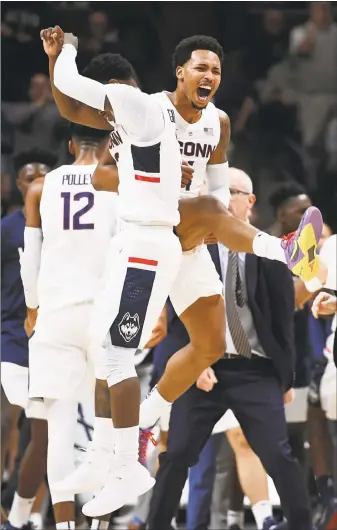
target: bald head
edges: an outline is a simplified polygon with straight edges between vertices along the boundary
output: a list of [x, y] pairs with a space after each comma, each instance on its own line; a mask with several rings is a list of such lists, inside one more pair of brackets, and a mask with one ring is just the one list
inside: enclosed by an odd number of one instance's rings
[[229, 168], [228, 172], [229, 184], [231, 195], [229, 209], [234, 216], [244, 221], [249, 221], [250, 214], [256, 200], [255, 196], [253, 193], [253, 185], [249, 176], [242, 170], [235, 168]]
[[251, 180], [249, 176], [243, 171], [239, 169], [231, 167], [228, 171], [230, 187], [252, 194], [253, 192], [253, 185]]

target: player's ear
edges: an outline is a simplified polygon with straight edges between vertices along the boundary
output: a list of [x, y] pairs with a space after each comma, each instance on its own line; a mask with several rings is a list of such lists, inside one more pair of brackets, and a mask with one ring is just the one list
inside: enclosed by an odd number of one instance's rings
[[73, 155], [75, 155], [75, 150], [74, 145], [72, 140], [71, 139], [68, 143], [68, 148], [69, 152]]
[[184, 76], [183, 67], [181, 66], [177, 66], [176, 71], [176, 76], [178, 80], [183, 80]]

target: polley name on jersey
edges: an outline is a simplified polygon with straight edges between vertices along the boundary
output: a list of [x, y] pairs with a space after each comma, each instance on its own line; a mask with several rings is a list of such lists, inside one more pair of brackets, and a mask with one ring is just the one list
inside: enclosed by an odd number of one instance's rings
[[67, 174], [63, 175], [62, 180], [62, 185], [66, 184], [67, 185], [89, 185], [91, 184], [92, 174], [90, 173], [85, 173], [83, 174]]

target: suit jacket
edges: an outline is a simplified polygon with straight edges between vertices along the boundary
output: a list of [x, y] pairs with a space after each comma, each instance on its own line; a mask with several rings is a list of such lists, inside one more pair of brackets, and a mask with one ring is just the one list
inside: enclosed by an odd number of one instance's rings
[[[256, 332], [261, 345], [266, 354], [273, 362], [284, 389], [289, 389], [292, 385], [294, 380], [295, 362], [294, 323], [294, 288], [291, 274], [284, 264], [277, 261], [272, 261], [247, 253], [245, 263], [245, 273], [248, 303], [252, 316]], [[177, 349], [173, 350], [169, 347], [171, 355], [190, 341], [185, 328], [175, 313], [171, 304], [169, 304], [168, 313], [168, 337], [156, 348], [167, 351], [168, 342]], [[220, 278], [222, 279], [220, 260], [218, 249], [218, 245], [209, 245], [208, 249], [210, 253]], [[179, 341], [180, 346], [176, 348]]]

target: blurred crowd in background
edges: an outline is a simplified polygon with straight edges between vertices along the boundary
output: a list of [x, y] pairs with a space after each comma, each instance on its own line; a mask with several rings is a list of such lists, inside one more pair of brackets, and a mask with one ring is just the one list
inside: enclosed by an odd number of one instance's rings
[[[251, 222], [262, 228], [268, 228], [276, 234], [297, 226], [296, 214], [302, 209], [300, 200], [304, 195], [321, 209], [325, 223], [337, 232], [337, 10], [333, 3], [325, 2], [46, 2], [2, 2], [2, 46], [1, 167], [1, 216], [23, 206], [21, 196], [16, 188], [15, 156], [27, 150], [39, 148], [57, 155], [57, 165], [72, 162], [68, 152], [69, 124], [61, 117], [53, 100], [48, 77], [48, 62], [39, 35], [41, 29], [58, 24], [65, 32], [72, 32], [79, 37], [78, 65], [80, 70], [96, 55], [103, 52], [122, 53], [133, 64], [144, 90], [148, 93], [175, 88], [175, 77], [171, 67], [171, 56], [177, 43], [183, 38], [195, 34], [211, 35], [218, 39], [225, 51], [221, 85], [215, 97], [215, 104], [229, 115], [233, 127], [229, 155], [230, 165], [244, 170], [252, 179], [257, 201]], [[320, 466], [322, 442], [330, 444], [323, 413], [309, 406], [309, 422], [291, 422], [297, 429], [288, 428], [293, 450], [297, 442], [300, 462], [306, 475], [312, 496], [316, 496], [311, 466], [316, 476], [329, 476], [331, 466], [325, 463]], [[298, 344], [297, 387], [309, 388], [311, 365], [321, 356], [330, 321], [322, 320], [314, 325], [307, 306], [296, 314]], [[277, 211], [289, 197], [296, 197], [295, 208], [287, 210], [287, 224], [277, 226]], [[7, 488], [9, 492], [2, 505], [8, 509], [12, 501], [13, 488]], [[272, 193], [281, 185], [289, 183], [285, 195]], [[308, 466], [307, 444], [310, 440], [312, 465]], [[149, 371], [151, 356], [141, 366]], [[300, 382], [301, 366], [306, 367], [305, 376]], [[87, 427], [80, 414], [80, 423]], [[331, 447], [325, 452], [331, 455]]]
[[57, 24], [79, 37], [78, 65], [81, 70], [95, 54], [110, 51], [124, 54], [135, 67], [144, 90], [150, 92], [174, 88], [175, 79], [171, 66], [171, 54], [181, 38], [197, 33], [215, 36], [224, 47], [226, 55], [223, 66], [222, 83], [215, 99], [216, 105], [228, 113], [232, 124], [232, 138], [229, 156], [231, 165], [243, 169], [252, 177], [258, 200], [254, 223], [264, 228], [271, 224], [271, 212], [268, 197], [278, 183], [290, 180], [302, 184], [323, 212], [326, 221], [336, 229], [335, 208], [337, 201], [337, 26], [333, 3], [322, 2], [172, 2], [3, 2], [2, 7], [2, 107], [1, 114], [2, 136], [2, 215], [21, 204], [15, 188], [15, 173], [12, 162], [12, 155], [35, 146], [58, 153], [58, 164], [66, 162], [69, 156], [67, 150], [68, 128], [53, 102], [48, 79], [48, 62], [39, 37], [40, 29]]

